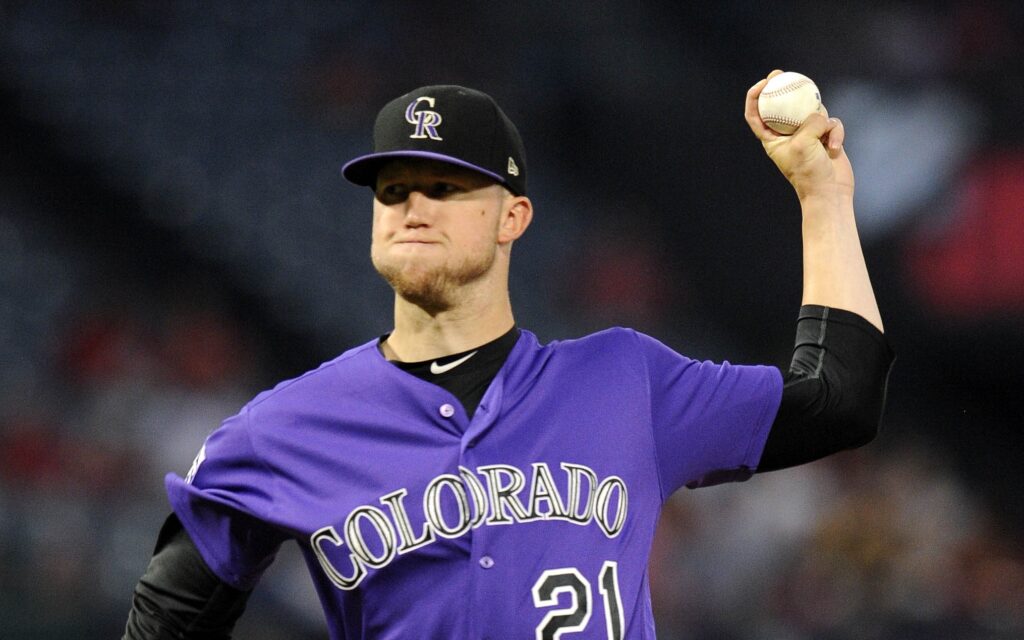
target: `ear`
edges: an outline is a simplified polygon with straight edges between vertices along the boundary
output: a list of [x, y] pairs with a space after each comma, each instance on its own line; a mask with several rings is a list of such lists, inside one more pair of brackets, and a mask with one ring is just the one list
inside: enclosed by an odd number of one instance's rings
[[503, 199], [498, 239], [499, 244], [505, 244], [510, 243], [522, 236], [532, 220], [533, 210], [531, 201], [526, 196], [514, 196], [510, 194]]

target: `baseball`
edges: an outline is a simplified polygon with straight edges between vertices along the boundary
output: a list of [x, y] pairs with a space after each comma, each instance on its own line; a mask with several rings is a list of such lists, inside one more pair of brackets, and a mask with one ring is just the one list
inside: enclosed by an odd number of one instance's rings
[[758, 98], [758, 111], [763, 122], [778, 134], [791, 135], [811, 113], [822, 112], [822, 103], [819, 89], [811, 79], [799, 73], [793, 72], [783, 72], [768, 81]]

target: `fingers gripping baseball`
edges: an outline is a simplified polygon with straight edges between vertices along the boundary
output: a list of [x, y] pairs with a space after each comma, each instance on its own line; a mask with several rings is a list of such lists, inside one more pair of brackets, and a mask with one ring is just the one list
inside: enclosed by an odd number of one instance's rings
[[765, 123], [758, 108], [758, 100], [769, 80], [783, 72], [775, 70], [748, 90], [745, 105], [745, 118], [752, 131], [761, 142], [766, 152], [801, 197], [817, 193], [852, 195], [854, 183], [852, 169], [844, 151], [845, 129], [840, 119], [829, 116], [824, 106], [806, 116], [800, 125], [788, 136], [775, 131]]
[[758, 99], [762, 91], [770, 78], [782, 72], [779, 70], [774, 70], [765, 78], [761, 80], [750, 88], [746, 94], [745, 111], [745, 118], [748, 125], [754, 133], [762, 142], [779, 137], [779, 135], [770, 129], [763, 121], [760, 116], [758, 108]]

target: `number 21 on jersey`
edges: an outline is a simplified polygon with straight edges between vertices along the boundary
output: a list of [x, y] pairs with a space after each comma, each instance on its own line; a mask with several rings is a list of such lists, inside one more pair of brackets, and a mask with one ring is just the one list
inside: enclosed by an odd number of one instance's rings
[[[545, 570], [532, 587], [534, 605], [539, 608], [557, 606], [559, 594], [568, 593], [571, 597], [570, 606], [549, 611], [537, 627], [535, 640], [558, 640], [563, 634], [582, 631], [590, 621], [592, 609], [592, 591], [590, 582], [574, 567]], [[599, 577], [599, 591], [603, 599], [608, 640], [623, 640], [623, 610], [617, 575], [617, 562], [607, 561], [603, 564]]]

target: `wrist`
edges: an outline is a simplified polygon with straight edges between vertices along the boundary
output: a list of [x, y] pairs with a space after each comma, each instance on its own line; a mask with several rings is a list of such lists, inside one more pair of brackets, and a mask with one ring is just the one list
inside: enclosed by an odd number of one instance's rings
[[823, 189], [810, 190], [802, 193], [798, 192], [798, 198], [800, 203], [801, 211], [804, 216], [836, 215], [848, 212], [852, 215], [853, 211], [853, 195], [851, 191], [835, 187]]
[[854, 189], [852, 184], [846, 184], [841, 181], [832, 180], [810, 179], [798, 180], [792, 179], [791, 183], [800, 199], [817, 197], [820, 198], [848, 198], [852, 200], [854, 193]]

